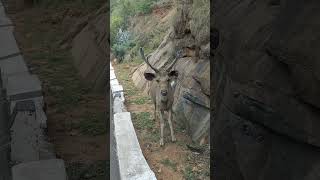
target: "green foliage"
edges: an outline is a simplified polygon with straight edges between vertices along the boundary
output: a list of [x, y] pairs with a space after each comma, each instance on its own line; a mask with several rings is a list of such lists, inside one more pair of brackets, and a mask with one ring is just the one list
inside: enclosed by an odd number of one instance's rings
[[101, 160], [91, 163], [77, 162], [67, 163], [66, 172], [67, 170], [68, 178], [70, 180], [104, 180], [106, 179], [106, 175], [109, 171], [108, 172], [109, 166], [110, 166], [109, 161]]
[[192, 180], [196, 179], [195, 174], [193, 172], [191, 167], [189, 166], [188, 165], [185, 169], [184, 174], [184, 178], [187, 180]]
[[166, 166], [169, 167], [175, 171], [177, 170], [177, 166], [176, 168], [177, 165], [178, 164], [172, 161], [167, 158], [163, 160], [162, 159], [161, 163]]
[[132, 113], [132, 117], [133, 121], [134, 124], [137, 129], [153, 129], [153, 128], [155, 125], [154, 121], [152, 120], [151, 115], [149, 112], [142, 112], [140, 113]]
[[87, 114], [79, 123], [75, 125], [75, 128], [79, 129], [81, 133], [94, 136], [105, 134], [107, 130], [106, 131], [106, 127], [107, 125], [105, 123], [106, 115], [103, 113], [99, 113], [101, 114]]
[[129, 25], [129, 18], [137, 14], [144, 13], [142, 14], [150, 13], [152, 9], [152, 4], [157, 0], [111, 0], [111, 27], [110, 25], [111, 33], [111, 44], [113, 45], [115, 42], [116, 37], [119, 30], [120, 29], [127, 30], [127, 29]]
[[153, 3], [157, 0], [140, 0], [136, 1], [134, 9], [135, 9], [135, 13], [138, 14], [143, 13], [141, 14], [146, 14], [151, 13], [152, 9], [152, 7]]
[[[130, 54], [133, 61], [141, 64], [141, 60], [139, 52], [139, 47], [144, 47], [145, 53], [146, 55], [154, 51], [159, 46], [163, 39], [163, 38], [167, 31], [168, 27], [166, 26], [162, 26], [160, 27], [156, 26], [156, 23], [152, 23], [153, 20], [151, 16], [140, 16], [143, 14], [147, 14], [152, 12], [153, 4], [160, 0], [111, 0], [111, 37], [111, 49], [116, 58], [120, 61], [117, 62], [122, 62], [126, 54]], [[136, 32], [133, 34], [129, 30], [130, 25], [130, 21], [135, 15], [139, 15], [140, 21], [147, 22], [152, 22], [147, 24], [155, 27], [151, 31], [141, 32]], [[129, 32], [130, 38], [126, 41], [120, 40], [121, 36], [119, 33], [119, 29], [122, 32]]]
[[144, 96], [142, 97], [136, 98], [132, 100], [130, 100], [130, 104], [131, 103], [139, 105], [142, 105], [147, 103], [151, 103], [151, 99], [148, 97]]
[[112, 50], [115, 56], [121, 61], [122, 61], [125, 55], [127, 48], [125, 45], [118, 44], [114, 44], [112, 47]]

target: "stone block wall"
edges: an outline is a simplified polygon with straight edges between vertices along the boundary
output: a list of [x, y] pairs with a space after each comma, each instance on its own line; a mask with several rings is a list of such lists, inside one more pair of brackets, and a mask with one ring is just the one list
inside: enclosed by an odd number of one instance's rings
[[110, 173], [111, 179], [128, 180], [133, 180], [137, 179], [142, 180], [156, 180], [155, 174], [150, 168], [143, 155], [132, 123], [131, 116], [130, 112], [127, 112], [124, 103], [125, 99], [123, 91], [123, 87], [121, 86], [116, 78], [112, 65], [110, 63], [110, 85], [111, 113], [111, 119], [110, 123], [111, 133], [111, 162]]
[[[6, 16], [6, 12], [2, 2], [0, 0], [0, 56], [1, 84], [0, 88], [6, 91], [1, 91], [0, 106], [0, 180], [11, 180], [11, 176], [15, 180], [41, 180], [45, 179], [64, 180], [67, 178], [63, 161], [56, 159], [53, 147], [47, 140], [46, 130], [47, 126], [47, 118], [44, 109], [44, 102], [42, 92], [41, 82], [36, 75], [30, 74], [13, 34], [14, 28], [10, 19]], [[18, 2], [8, 0], [6, 5], [10, 6], [12, 2]], [[9, 161], [13, 168], [8, 168]]]

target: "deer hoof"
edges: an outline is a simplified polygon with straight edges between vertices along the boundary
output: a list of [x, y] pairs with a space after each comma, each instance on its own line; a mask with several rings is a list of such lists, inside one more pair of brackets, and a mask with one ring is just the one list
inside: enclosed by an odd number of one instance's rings
[[176, 142], [176, 138], [174, 137], [172, 137], [172, 142]]
[[163, 146], [164, 144], [164, 142], [162, 138], [160, 141], [160, 146]]

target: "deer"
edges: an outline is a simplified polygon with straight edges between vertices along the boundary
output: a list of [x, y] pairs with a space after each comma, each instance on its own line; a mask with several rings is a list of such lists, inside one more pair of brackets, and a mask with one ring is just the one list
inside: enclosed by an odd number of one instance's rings
[[165, 111], [168, 112], [168, 121], [170, 129], [172, 143], [176, 141], [176, 136], [175, 138], [172, 122], [172, 107], [174, 96], [174, 85], [173, 85], [179, 74], [177, 70], [172, 70], [172, 68], [181, 56], [181, 51], [178, 51], [175, 58], [170, 66], [166, 69], [163, 68], [157, 69], [149, 63], [149, 55], [146, 59], [143, 49], [140, 46], [140, 54], [145, 63], [154, 71], [154, 73], [146, 72], [145, 71], [144, 76], [147, 81], [151, 81], [150, 90], [150, 95], [155, 109], [154, 111], [155, 121], [159, 116], [160, 120], [160, 146], [164, 145], [163, 133], [164, 129], [164, 115]]

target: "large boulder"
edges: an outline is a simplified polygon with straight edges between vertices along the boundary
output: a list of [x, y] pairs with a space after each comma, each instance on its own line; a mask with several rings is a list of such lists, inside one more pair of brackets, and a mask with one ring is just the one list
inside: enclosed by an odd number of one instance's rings
[[[150, 55], [149, 62], [157, 68], [167, 67], [167, 65], [171, 63], [175, 55], [178, 50], [183, 50], [183, 57], [178, 60], [174, 68], [180, 73], [175, 91], [173, 107], [174, 117], [173, 121], [187, 128], [189, 133], [193, 140], [197, 142], [204, 137], [208, 136], [209, 131], [210, 119], [210, 67], [209, 52], [210, 48], [209, 35], [209, 0], [201, 1], [202, 2], [188, 0], [186, 1], [176, 1], [175, 21], [162, 42], [156, 50]], [[148, 93], [151, 83], [145, 80], [143, 74], [147, 71], [152, 71], [144, 62], [133, 74], [133, 81], [136, 86]], [[201, 32], [196, 31], [201, 25]]]
[[320, 178], [320, 154], [319, 150], [320, 144], [320, 82], [320, 65], [319, 61], [320, 35], [318, 28], [320, 24], [320, 2], [315, 0], [307, 1], [294, 0], [272, 1], [257, 0], [235, 2], [231, 0], [217, 0], [214, 5], [215, 22], [214, 26], [220, 33], [220, 43], [214, 54], [214, 77], [213, 81], [215, 96], [215, 118], [213, 123], [214, 151], [214, 163], [215, 171], [213, 175], [215, 179], [246, 180], [314, 180]]

